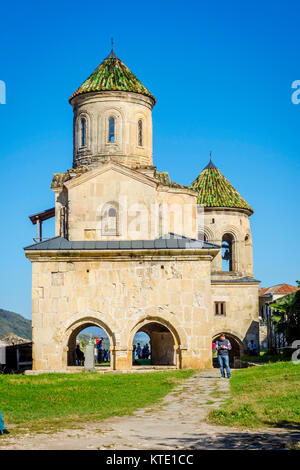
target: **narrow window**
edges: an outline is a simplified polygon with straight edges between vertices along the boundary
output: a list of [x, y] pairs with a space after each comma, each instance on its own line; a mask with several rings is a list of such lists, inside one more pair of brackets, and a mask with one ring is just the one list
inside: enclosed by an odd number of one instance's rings
[[215, 302], [215, 315], [218, 316], [225, 316], [226, 314], [226, 302]]
[[233, 244], [234, 240], [232, 235], [230, 234], [225, 234], [222, 239], [222, 271], [225, 271], [229, 272], [233, 271]]
[[111, 233], [116, 234], [117, 225], [116, 223], [117, 219], [117, 215], [116, 210], [115, 208], [110, 208], [108, 212], [108, 231]]
[[139, 146], [143, 146], [143, 124], [142, 120], [139, 120], [138, 123], [138, 144]]
[[87, 119], [83, 118], [81, 120], [81, 145], [83, 148], [86, 144], [86, 120]]
[[117, 226], [117, 211], [115, 207], [110, 206], [105, 208], [102, 218], [102, 235], [108, 235], [108, 236], [112, 235], [116, 236], [118, 231]]
[[115, 141], [115, 120], [112, 116], [111, 118], [109, 118], [108, 138], [108, 142], [110, 143], [114, 143]]

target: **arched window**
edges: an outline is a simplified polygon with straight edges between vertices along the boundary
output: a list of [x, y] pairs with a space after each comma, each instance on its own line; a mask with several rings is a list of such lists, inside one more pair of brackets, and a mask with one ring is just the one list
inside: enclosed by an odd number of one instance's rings
[[86, 120], [85, 118], [81, 118], [81, 145], [82, 147], [86, 146]]
[[142, 120], [139, 120], [138, 123], [138, 144], [139, 146], [143, 146], [143, 124]]
[[109, 205], [104, 208], [102, 219], [102, 235], [113, 236], [118, 234], [118, 227], [117, 212], [116, 208], [111, 205]]
[[233, 245], [234, 239], [232, 235], [227, 233], [223, 235], [222, 242], [222, 271], [229, 271], [227, 272], [233, 271]]
[[111, 117], [110, 116], [108, 123], [108, 142], [110, 143], [114, 143], [115, 141], [115, 118]]
[[206, 242], [208, 241], [207, 236], [204, 232], [202, 228], [200, 228], [200, 230], [198, 232], [198, 240], [200, 240]]

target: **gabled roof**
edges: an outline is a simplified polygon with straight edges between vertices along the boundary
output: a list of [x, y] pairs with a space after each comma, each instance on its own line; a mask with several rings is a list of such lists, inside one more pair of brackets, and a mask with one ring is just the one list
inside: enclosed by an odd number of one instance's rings
[[300, 288], [295, 286], [282, 283], [284, 284], [280, 284], [269, 287], [262, 287], [259, 291], [259, 295], [261, 296], [265, 295], [280, 294], [290, 294], [296, 292]]
[[219, 249], [220, 247], [211, 243], [206, 242], [181, 236], [169, 233], [169, 234], [154, 240], [136, 240], [98, 241], [70, 241], [61, 237], [55, 237], [51, 239], [25, 247], [24, 250], [29, 251], [52, 250], [101, 250], [137, 250], [150, 249], [154, 250], [165, 249]]
[[113, 50], [112, 50], [108, 57], [104, 60], [84, 82], [73, 94], [70, 99], [70, 101], [76, 96], [88, 93], [102, 92], [107, 91], [123, 91], [137, 93], [150, 97], [155, 103], [156, 99], [151, 93], [129, 69], [116, 55]]
[[252, 215], [253, 210], [238, 192], [213, 163], [210, 159], [209, 163], [201, 172], [191, 185], [190, 188], [198, 192], [198, 196], [197, 203], [205, 207], [218, 208], [225, 208], [244, 209]]

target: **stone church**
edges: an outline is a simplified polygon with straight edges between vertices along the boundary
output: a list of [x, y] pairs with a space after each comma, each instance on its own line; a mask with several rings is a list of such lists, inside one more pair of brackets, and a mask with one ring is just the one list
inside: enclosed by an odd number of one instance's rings
[[[78, 334], [88, 326], [98, 326], [106, 331], [110, 344], [110, 369], [129, 370], [135, 367], [132, 363], [133, 338], [137, 332], [146, 332], [151, 339], [151, 365], [181, 368], [212, 368], [212, 341], [223, 331], [231, 341], [235, 357], [243, 353], [250, 339], [258, 340], [258, 282], [253, 278], [252, 241], [249, 217], [254, 211], [211, 161], [189, 187], [173, 182], [167, 171], [160, 171], [153, 165], [152, 144], [152, 111], [157, 99], [112, 51], [70, 98], [74, 115], [73, 138], [73, 167], [67, 171], [54, 174], [51, 187], [55, 195], [55, 207], [29, 217], [38, 229], [36, 243], [25, 248], [26, 257], [32, 262], [33, 369], [37, 371], [71, 371], [75, 365], [74, 353]], [[42, 237], [42, 221], [55, 216], [55, 237], [47, 240]]]

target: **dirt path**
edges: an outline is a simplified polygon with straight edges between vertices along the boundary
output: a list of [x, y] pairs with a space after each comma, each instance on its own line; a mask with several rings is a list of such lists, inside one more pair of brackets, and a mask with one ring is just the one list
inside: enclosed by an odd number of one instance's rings
[[279, 429], [247, 430], [241, 430], [207, 424], [205, 420], [207, 414], [212, 407], [216, 407], [228, 396], [229, 384], [228, 379], [220, 379], [218, 370], [201, 371], [184, 382], [165, 397], [161, 404], [154, 407], [136, 411], [133, 416], [111, 418], [98, 423], [79, 424], [82, 429], [65, 430], [54, 434], [26, 434], [16, 437], [0, 438], [1, 449], [99, 449], [103, 450], [114, 449], [128, 450], [133, 449], [256, 449], [284, 449], [288, 443], [300, 441], [300, 432]]

